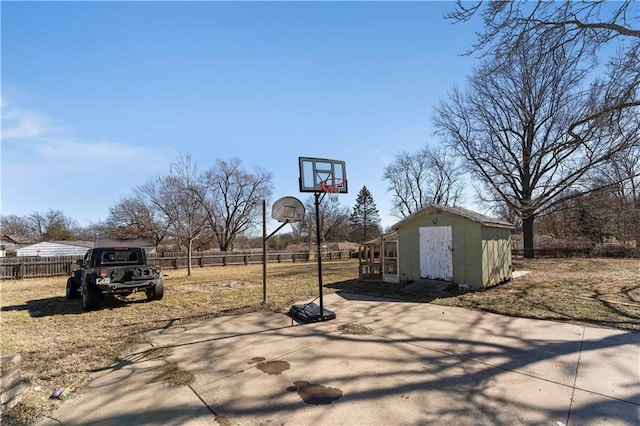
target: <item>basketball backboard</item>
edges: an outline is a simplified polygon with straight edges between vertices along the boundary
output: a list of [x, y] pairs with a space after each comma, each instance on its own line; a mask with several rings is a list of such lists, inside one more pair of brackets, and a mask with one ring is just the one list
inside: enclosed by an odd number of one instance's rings
[[320, 158], [299, 157], [299, 167], [300, 171], [299, 184], [299, 188], [300, 192], [310, 192], [314, 193], [327, 192], [322, 186], [323, 182], [330, 185], [338, 184], [342, 184], [337, 193], [348, 193], [345, 161]]
[[275, 201], [272, 207], [272, 218], [280, 222], [289, 223], [302, 221], [304, 220], [305, 208], [301, 201], [294, 197], [286, 196]]

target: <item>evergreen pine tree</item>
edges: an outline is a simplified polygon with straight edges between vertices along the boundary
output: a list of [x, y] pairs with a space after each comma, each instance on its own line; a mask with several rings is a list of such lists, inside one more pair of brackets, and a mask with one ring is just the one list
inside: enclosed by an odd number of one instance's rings
[[364, 185], [358, 194], [355, 205], [349, 219], [351, 230], [351, 239], [357, 242], [364, 242], [381, 235], [380, 222], [379, 213], [374, 200], [371, 194]]

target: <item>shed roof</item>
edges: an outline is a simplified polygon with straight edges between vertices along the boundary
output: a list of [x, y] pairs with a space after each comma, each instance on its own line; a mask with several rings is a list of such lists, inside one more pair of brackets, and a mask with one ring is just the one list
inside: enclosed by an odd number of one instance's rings
[[93, 248], [94, 244], [94, 243], [90, 241], [70, 240], [64, 240], [56, 241], [58, 240], [54, 241], [51, 241], [51, 243], [58, 244], [74, 246], [90, 248]]
[[429, 205], [405, 218], [393, 225], [391, 229], [396, 230], [417, 218], [425, 215], [444, 212], [465, 218], [478, 223], [484, 226], [491, 227], [495, 227], [511, 229], [515, 229], [514, 225], [508, 222], [488, 216], [466, 209], [435, 204], [429, 204]]
[[23, 247], [25, 249], [33, 247], [50, 246], [57, 246], [62, 245], [66, 246], [81, 247], [89, 249], [93, 247], [94, 243], [89, 241], [69, 240], [57, 240], [53, 241], [43, 241], [39, 242]]
[[375, 245], [379, 244], [381, 240], [390, 240], [397, 239], [398, 235], [397, 231], [393, 229], [393, 231], [383, 234], [383, 235], [371, 240], [361, 243], [361, 245]]
[[150, 239], [135, 238], [133, 239], [120, 239], [98, 238], [95, 243], [95, 247], [108, 247], [123, 246], [130, 247], [151, 248], [155, 248], [154, 242]]
[[3, 241], [15, 244], [30, 244], [34, 243], [33, 239], [27, 236], [20, 235], [14, 234], [4, 234], [3, 233], [2, 238]]

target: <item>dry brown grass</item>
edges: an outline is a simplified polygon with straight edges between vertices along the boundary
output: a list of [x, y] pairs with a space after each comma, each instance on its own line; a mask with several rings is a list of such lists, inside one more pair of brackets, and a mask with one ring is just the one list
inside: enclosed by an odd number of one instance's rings
[[537, 259], [531, 260], [517, 259], [513, 262], [516, 270], [523, 270], [531, 272], [508, 283], [482, 292], [466, 294], [455, 298], [439, 300], [435, 303], [478, 309], [513, 316], [577, 322], [599, 326], [633, 330], [640, 330], [640, 259], [631, 259], [578, 258], [574, 259]]
[[[268, 305], [262, 306], [262, 265], [216, 267], [196, 269], [191, 277], [185, 277], [186, 270], [167, 271], [164, 300], [147, 303], [143, 294], [133, 295], [125, 300], [108, 299], [100, 311], [82, 312], [80, 301], [64, 299], [66, 278], [35, 279], [0, 282], [2, 338], [0, 348], [2, 354], [20, 352], [23, 357], [23, 403], [13, 410], [7, 422], [29, 424], [58, 405], [58, 401], [47, 399], [57, 386], [67, 386], [77, 390], [86, 384], [92, 371], [111, 365], [143, 341], [145, 331], [179, 323], [236, 312], [263, 310], [286, 312], [292, 303], [313, 299], [318, 293], [317, 268], [316, 263], [268, 264]], [[419, 297], [403, 292], [398, 285], [357, 281], [357, 261], [336, 261], [323, 263], [323, 279], [326, 294], [339, 290], [479, 309], [515, 316], [573, 321], [632, 330], [640, 330], [640, 261], [607, 259], [543, 259], [515, 262], [516, 269], [533, 271], [509, 283], [483, 292]], [[164, 379], [168, 385], [185, 384], [194, 378], [167, 362]]]

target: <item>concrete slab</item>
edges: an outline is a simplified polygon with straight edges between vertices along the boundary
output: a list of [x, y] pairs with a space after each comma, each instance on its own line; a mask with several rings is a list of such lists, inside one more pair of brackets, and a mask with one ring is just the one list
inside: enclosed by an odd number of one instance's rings
[[[580, 390], [576, 390], [573, 399], [573, 403], [571, 409], [571, 423], [577, 425], [590, 425], [623, 426], [640, 424], [640, 407], [634, 404], [622, 403], [615, 399], [609, 398], [605, 398], [600, 394]], [[640, 384], [636, 383], [636, 389]]]
[[162, 379], [165, 360], [161, 358], [146, 357], [138, 354], [124, 359], [114, 365], [94, 374], [93, 382], [64, 402], [54, 414], [37, 423], [42, 426], [104, 424], [115, 425], [152, 424], [175, 425], [193, 425], [212, 424], [212, 414], [206, 405], [193, 393], [189, 387], [181, 386], [174, 388], [168, 388]]
[[[614, 331], [605, 329], [585, 328], [580, 360], [580, 374], [576, 378], [576, 387], [609, 397], [631, 402], [640, 406], [640, 349], [640, 333], [627, 333], [620, 331]], [[640, 414], [636, 418], [640, 425]]]
[[[285, 424], [295, 425], [412, 424], [551, 424], [637, 424], [640, 417], [640, 348], [638, 334], [552, 322], [512, 318], [469, 310], [343, 294], [325, 296], [325, 306], [337, 313], [336, 320], [299, 326], [280, 313], [255, 313], [169, 327], [148, 333], [152, 347], [143, 348], [121, 362], [97, 374], [89, 387], [73, 400], [65, 401], [52, 417], [59, 424], [220, 424], [224, 425]], [[196, 377], [190, 385], [170, 389], [160, 380], [163, 363], [169, 362]]]

